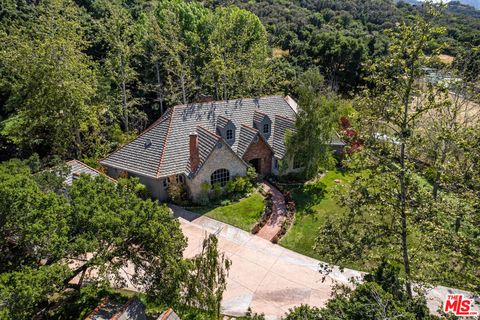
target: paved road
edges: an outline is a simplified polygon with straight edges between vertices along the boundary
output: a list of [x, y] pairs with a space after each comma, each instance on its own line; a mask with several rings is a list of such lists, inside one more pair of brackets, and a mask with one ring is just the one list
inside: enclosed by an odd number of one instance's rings
[[[347, 284], [350, 277], [361, 278], [362, 272], [346, 269], [342, 272], [335, 266], [333, 272], [323, 281], [322, 276], [318, 271], [320, 261], [310, 258], [294, 252], [237, 228], [204, 216], [193, 218], [190, 212], [187, 216], [192, 221], [187, 221], [181, 217], [185, 212], [174, 210], [181, 223], [181, 227], [188, 240], [188, 246], [185, 252], [185, 257], [192, 257], [200, 251], [202, 241], [207, 233], [216, 233], [219, 240], [219, 249], [227, 255], [232, 261], [227, 288], [222, 301], [222, 313], [234, 316], [243, 315], [249, 307], [256, 313], [264, 313], [267, 319], [280, 319], [289, 309], [301, 304], [308, 304], [313, 306], [322, 307], [330, 299], [332, 283], [336, 282]], [[428, 303], [432, 312], [436, 311], [447, 294], [460, 291], [442, 287], [436, 287], [428, 293]]]

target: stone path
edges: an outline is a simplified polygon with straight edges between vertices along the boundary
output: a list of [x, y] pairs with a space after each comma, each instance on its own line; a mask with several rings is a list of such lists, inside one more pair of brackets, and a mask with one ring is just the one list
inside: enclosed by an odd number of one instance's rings
[[285, 199], [282, 193], [276, 188], [268, 182], [263, 182], [262, 187], [264, 191], [272, 194], [272, 203], [273, 201], [272, 210], [272, 214], [267, 222], [257, 234], [260, 237], [270, 241], [276, 236], [281, 229], [282, 224], [286, 218], [286, 214]]

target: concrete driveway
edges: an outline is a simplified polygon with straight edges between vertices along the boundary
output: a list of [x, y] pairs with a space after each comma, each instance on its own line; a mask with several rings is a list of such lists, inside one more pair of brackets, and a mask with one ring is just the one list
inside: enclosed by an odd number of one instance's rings
[[279, 319], [291, 308], [301, 304], [307, 304], [322, 307], [330, 297], [333, 279], [345, 284], [350, 276], [360, 276], [359, 272], [348, 270], [342, 273], [337, 270], [323, 281], [323, 277], [318, 271], [319, 261], [309, 258], [286, 249], [239, 229], [206, 217], [201, 217], [190, 222], [179, 217], [182, 229], [188, 240], [188, 246], [185, 252], [185, 257], [191, 257], [199, 252], [206, 232], [217, 234], [219, 241], [219, 248], [233, 262], [229, 274], [227, 289], [223, 296], [222, 307], [222, 313], [234, 316], [244, 315], [249, 307], [256, 313], [264, 313], [268, 319]]
[[[279, 319], [291, 308], [303, 304], [321, 307], [330, 299], [332, 291], [331, 287], [334, 282], [347, 284], [350, 277], [361, 278], [362, 272], [346, 269], [342, 273], [336, 266], [324, 280], [318, 269], [321, 262], [294, 252], [237, 228], [204, 216], [198, 217], [188, 216], [189, 221], [181, 217], [184, 213], [177, 207], [172, 207], [181, 224], [181, 228], [188, 239], [188, 246], [184, 253], [186, 257], [191, 257], [200, 252], [203, 239], [207, 233], [215, 233], [219, 240], [219, 249], [227, 255], [232, 262], [228, 280], [227, 290], [224, 294], [222, 304], [222, 314], [237, 316], [243, 315], [250, 307], [254, 313], [264, 313], [267, 319]], [[444, 300], [447, 293], [465, 293], [461, 291], [437, 286], [428, 293], [428, 303], [431, 311], [435, 312]]]

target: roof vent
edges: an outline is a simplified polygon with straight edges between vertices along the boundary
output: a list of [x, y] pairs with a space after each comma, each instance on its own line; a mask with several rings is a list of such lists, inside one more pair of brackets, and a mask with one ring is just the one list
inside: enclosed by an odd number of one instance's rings
[[146, 140], [145, 138], [144, 147], [146, 148], [150, 147], [152, 145], [152, 141], [151, 140], [147, 138]]

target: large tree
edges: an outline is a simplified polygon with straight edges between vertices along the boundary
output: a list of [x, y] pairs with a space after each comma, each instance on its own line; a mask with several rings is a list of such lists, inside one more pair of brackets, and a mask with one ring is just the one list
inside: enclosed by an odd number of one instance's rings
[[126, 281], [143, 288], [151, 299], [164, 304], [181, 306], [187, 303], [204, 310], [214, 315], [218, 314], [219, 303], [224, 290], [229, 261], [217, 251], [216, 239], [212, 236], [204, 243], [204, 251], [190, 261], [183, 259], [183, 251], [187, 242], [180, 229], [178, 220], [172, 217], [168, 208], [155, 201], [142, 199], [145, 195], [145, 188], [135, 179], [124, 179], [115, 184], [103, 177], [93, 178], [84, 174], [73, 183], [73, 187], [54, 191], [40, 189], [36, 176], [45, 172], [32, 174], [29, 168], [19, 161], [11, 161], [0, 164], [0, 203], [2, 207], [0, 218], [0, 304], [6, 306], [2, 312], [17, 319], [28, 319], [35, 314], [44, 315], [54, 307], [66, 302], [71, 295], [67, 288], [77, 291], [86, 283], [106, 283], [121, 287]]
[[3, 91], [8, 93], [5, 108], [10, 111], [9, 116], [1, 125], [1, 133], [25, 150], [38, 152], [43, 154], [80, 157], [96, 147], [99, 128], [100, 109], [97, 99], [97, 76], [95, 64], [84, 52], [88, 44], [85, 39], [84, 30], [80, 22], [80, 12], [72, 0], [48, 0], [40, 2], [35, 8], [35, 13], [27, 18], [15, 20], [8, 24], [5, 31], [0, 31], [0, 85]]
[[264, 92], [267, 78], [267, 70], [266, 65], [268, 56], [267, 34], [265, 29], [258, 17], [248, 11], [233, 6], [229, 7], [218, 7], [215, 11], [212, 18], [212, 30], [204, 53], [207, 60], [206, 64], [202, 69], [202, 79], [211, 93], [218, 99], [228, 99], [246, 96], [257, 96]]
[[300, 78], [297, 88], [299, 110], [296, 117], [295, 130], [287, 135], [287, 156], [294, 159], [304, 167], [304, 172], [307, 178], [312, 178], [322, 170], [328, 169], [335, 166], [335, 161], [330, 144], [335, 135], [339, 120], [341, 115], [349, 110], [346, 102], [329, 90], [325, 89], [324, 80], [317, 69], [311, 69], [303, 74]]
[[96, 29], [99, 33], [102, 44], [106, 46], [106, 54], [103, 65], [104, 74], [111, 83], [111, 94], [114, 99], [110, 102], [116, 115], [120, 117], [125, 131], [143, 128], [144, 124], [143, 116], [136, 108], [139, 104], [138, 98], [132, 94], [132, 89], [138, 86], [138, 73], [134, 67], [134, 59], [141, 54], [142, 47], [140, 40], [143, 34], [139, 24], [133, 17], [131, 12], [124, 6], [122, 1], [112, 1], [96, 0], [94, 5], [100, 17], [96, 22]]
[[[426, 87], [421, 79], [424, 74], [424, 67], [432, 61], [427, 54], [433, 52], [428, 40], [444, 31], [435, 27], [428, 17], [436, 12], [427, 10], [426, 18], [419, 18], [412, 24], [402, 24], [390, 32], [391, 40], [388, 54], [371, 65], [370, 87], [359, 102], [357, 123], [365, 145], [364, 150], [354, 155], [349, 163], [350, 168], [362, 172], [341, 192], [337, 193], [337, 199], [347, 212], [338, 219], [329, 218], [321, 230], [316, 247], [318, 253], [338, 262], [347, 262], [378, 259], [382, 254], [402, 263], [405, 276], [406, 292], [412, 297], [412, 281], [457, 285], [461, 284], [474, 290], [479, 285], [475, 279], [478, 274], [476, 258], [479, 250], [464, 244], [467, 238], [475, 243], [476, 237], [473, 226], [478, 225], [478, 217], [474, 214], [472, 204], [453, 200], [459, 198], [454, 194], [436, 200], [432, 194], [432, 187], [422, 178], [415, 155], [426, 147], [418, 142], [421, 125], [428, 112], [445, 108], [444, 100], [439, 98], [433, 84]], [[458, 233], [452, 232], [457, 209], [465, 212], [466, 223]], [[452, 265], [444, 262], [448, 256], [452, 257]], [[459, 272], [467, 277], [459, 283]], [[459, 249], [453, 248], [458, 244]]]

